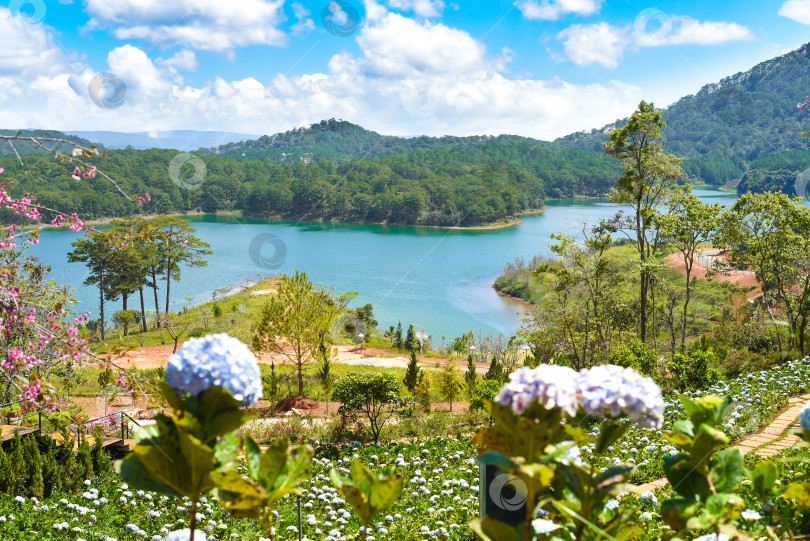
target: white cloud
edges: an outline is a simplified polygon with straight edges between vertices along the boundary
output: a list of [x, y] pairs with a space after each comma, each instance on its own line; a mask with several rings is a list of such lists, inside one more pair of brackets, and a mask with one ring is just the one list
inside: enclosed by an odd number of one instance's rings
[[781, 7], [778, 12], [779, 15], [786, 17], [803, 24], [810, 24], [810, 0], [787, 0]]
[[581, 15], [591, 15], [597, 13], [601, 6], [603, 0], [539, 0], [518, 0], [513, 4], [517, 6], [525, 18], [530, 19], [557, 20], [560, 16], [570, 13]]
[[590, 25], [574, 25], [560, 32], [557, 37], [563, 41], [564, 49], [567, 59], [578, 65], [598, 64], [610, 68], [616, 67], [630, 41], [626, 31], [604, 22]]
[[164, 60], [160, 60], [160, 64], [182, 71], [195, 71], [200, 67], [194, 52], [186, 49], [183, 49], [168, 59]]
[[20, 74], [24, 73], [33, 74], [53, 73], [59, 69], [61, 65], [68, 61], [67, 55], [55, 44], [49, 27], [45, 25], [29, 24], [22, 15], [13, 16], [8, 8], [0, 7], [0, 29], [2, 29], [2, 38], [0, 42], [0, 74]]
[[473, 38], [466, 32], [443, 25], [417, 21], [395, 13], [388, 13], [385, 17], [364, 27], [357, 41], [364, 52], [368, 66], [377, 73], [389, 75], [415, 73], [434, 73], [465, 70], [485, 65], [484, 46]]
[[439, 17], [441, 14], [445, 6], [443, 0], [389, 0], [389, 5], [391, 8], [408, 11], [412, 11], [417, 15], [423, 17]]
[[751, 40], [755, 37], [749, 29], [737, 23], [719, 22], [701, 22], [686, 16], [672, 17], [672, 32], [660, 39], [661, 44], [666, 45], [690, 44], [703, 45], [715, 45], [733, 41]]
[[647, 47], [682, 45], [717, 45], [729, 42], [755, 39], [754, 35], [748, 28], [736, 23], [707, 21], [702, 22], [687, 16], [671, 16], [658, 10], [651, 9], [643, 11], [636, 19], [633, 27], [618, 27], [604, 22], [587, 25], [573, 25], [560, 32], [557, 36], [563, 43], [565, 58], [578, 65], [598, 64], [608, 68], [616, 67], [621, 57], [631, 50]]
[[309, 17], [310, 13], [300, 2], [295, 2], [291, 5], [296, 19], [296, 23], [290, 27], [291, 32], [293, 36], [306, 35], [314, 29], [314, 21]]
[[86, 29], [110, 29], [117, 39], [141, 39], [154, 44], [165, 46], [179, 45], [201, 50], [229, 51], [238, 46], [263, 45], [283, 45], [286, 41], [286, 35], [276, 27], [285, 19], [282, 9], [283, 0], [230, 0], [226, 2], [218, 0], [129, 0], [86, 0], [86, 11], [91, 17]]
[[[617, 81], [579, 86], [559, 80], [509, 79], [503, 74], [514, 53], [505, 48], [492, 58], [483, 45], [465, 32], [439, 24], [409, 20], [399, 14], [372, 9], [375, 18], [368, 18], [357, 39], [360, 53], [341, 52], [333, 56], [323, 71], [294, 76], [277, 75], [268, 80], [249, 78], [234, 81], [214, 76], [206, 83], [184, 84], [176, 70], [193, 67], [197, 61], [192, 52], [183, 50], [166, 60], [153, 60], [139, 47], [124, 44], [109, 53], [105, 70], [118, 76], [126, 83], [126, 96], [120, 108], [104, 109], [91, 102], [87, 89], [96, 71], [85, 65], [48, 74], [0, 75], [0, 126], [45, 127], [55, 129], [103, 129], [123, 131], [155, 131], [189, 129], [274, 133], [335, 116], [380, 132], [403, 135], [484, 134], [511, 133], [547, 139], [602, 125], [631, 113], [641, 96], [641, 89]], [[40, 45], [47, 51], [47, 41]]]

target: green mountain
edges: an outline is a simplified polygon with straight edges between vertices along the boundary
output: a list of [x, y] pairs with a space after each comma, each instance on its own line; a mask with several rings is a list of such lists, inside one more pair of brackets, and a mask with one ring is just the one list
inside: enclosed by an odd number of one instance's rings
[[458, 137], [452, 136], [436, 137], [422, 136], [409, 138], [382, 135], [346, 121], [329, 119], [316, 124], [273, 135], [266, 135], [254, 140], [230, 143], [212, 148], [200, 148], [202, 154], [233, 158], [239, 161], [257, 160], [281, 164], [310, 163], [328, 160], [338, 163], [361, 158], [374, 158], [401, 153], [481, 145], [496, 139], [512, 142], [529, 141], [533, 144], [548, 147], [549, 143], [516, 136], [480, 136]]
[[[194, 178], [196, 170], [188, 163], [172, 178], [169, 164], [178, 157], [177, 151], [157, 149], [143, 150], [127, 149], [109, 151], [105, 159], [98, 160], [98, 167], [113, 178], [130, 194], [150, 193], [152, 200], [141, 208], [128, 202], [100, 177], [73, 181], [70, 168], [46, 156], [28, 156], [22, 169], [15, 157], [0, 157], [0, 167], [5, 167], [4, 180], [14, 181], [14, 193], [35, 192], [43, 205], [90, 219], [123, 216], [143, 212], [153, 214], [193, 212], [243, 211], [251, 215], [291, 219], [449, 226], [477, 226], [510, 220], [521, 213], [541, 209], [547, 196], [600, 195], [606, 193], [620, 175], [618, 163], [612, 158], [581, 150], [553, 151], [526, 138], [494, 137], [478, 144], [437, 150], [422, 150], [337, 163], [325, 159], [315, 163], [276, 164], [265, 161], [241, 161], [221, 156], [203, 156], [206, 172]], [[4, 211], [0, 217], [5, 223], [19, 219]]]
[[[57, 138], [75, 142], [79, 145], [86, 147], [90, 147], [93, 143], [83, 138], [72, 135], [68, 135], [62, 132], [53, 130], [0, 130], [0, 135], [14, 135], [18, 133], [23, 136], [42, 138]], [[43, 149], [32, 142], [21, 140], [14, 140], [12, 143], [14, 148], [6, 141], [0, 141], [0, 155], [14, 154], [15, 148], [20, 155], [39, 154], [46, 152]], [[63, 152], [70, 152], [74, 147], [64, 143], [58, 144], [50, 142], [43, 143], [50, 148], [55, 148]], [[101, 149], [102, 145], [96, 145]]]
[[[665, 109], [663, 118], [667, 125], [663, 132], [665, 150], [687, 159], [683, 167], [691, 177], [715, 185], [721, 185], [741, 178], [759, 160], [781, 154], [810, 150], [810, 139], [801, 137], [803, 131], [810, 129], [810, 112], [800, 112], [796, 106], [810, 93], [810, 44], [806, 44], [795, 51], [761, 63], [749, 70], [725, 78], [717, 83], [705, 85], [697, 94], [684, 97]], [[554, 148], [600, 151], [611, 130], [625, 123], [625, 118], [602, 128], [568, 135], [553, 142]]]

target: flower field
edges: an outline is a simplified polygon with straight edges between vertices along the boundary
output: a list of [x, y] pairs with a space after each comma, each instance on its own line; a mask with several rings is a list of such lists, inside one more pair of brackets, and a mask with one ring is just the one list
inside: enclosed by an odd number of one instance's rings
[[[418, 540], [433, 538], [453, 540], [474, 539], [468, 524], [478, 513], [478, 469], [475, 446], [467, 440], [436, 438], [422, 443], [398, 443], [375, 446], [349, 446], [339, 451], [325, 449], [315, 457], [309, 479], [302, 486], [302, 534], [308, 540], [357, 539], [361, 525], [358, 518], [330, 482], [329, 473], [333, 467], [347, 473], [351, 460], [357, 457], [376, 472], [393, 465], [405, 477], [405, 487], [402, 494], [386, 512], [377, 517], [367, 539]], [[162, 539], [168, 532], [188, 527], [187, 504], [184, 500], [130, 488], [125, 482], [87, 482], [83, 493], [43, 499], [1, 497], [0, 502], [0, 538], [26, 540], [108, 540]], [[747, 376], [728, 383], [719, 384], [699, 394], [726, 394], [735, 401], [724, 421], [724, 428], [735, 437], [754, 430], [756, 426], [766, 423], [788, 398], [809, 391], [806, 382], [810, 380], [810, 359], [805, 358], [776, 369]], [[676, 420], [684, 418], [682, 409], [674, 397], [666, 397], [664, 421], [662, 428], [631, 428], [604, 460], [603, 468], [622, 462], [635, 462], [639, 468], [635, 480], [639, 482], [661, 476], [660, 463], [664, 456], [674, 453], [674, 448], [665, 441], [664, 434]], [[202, 498], [197, 512], [198, 527], [206, 531], [210, 540], [241, 539], [263, 539], [262, 530], [248, 519], [233, 520], [222, 508], [218, 500], [210, 495]], [[277, 539], [298, 539], [297, 499], [290, 495], [280, 503], [275, 523]], [[645, 496], [642, 503], [642, 520], [653, 520], [656, 516], [655, 500]], [[589, 456], [591, 446], [586, 444], [580, 451], [584, 459]]]

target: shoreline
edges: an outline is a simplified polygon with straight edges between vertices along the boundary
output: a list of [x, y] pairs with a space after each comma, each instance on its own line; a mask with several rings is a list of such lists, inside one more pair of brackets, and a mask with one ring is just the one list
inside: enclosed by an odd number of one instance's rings
[[[163, 214], [162, 216], [168, 216], [181, 218], [211, 215], [218, 216], [229, 216], [237, 218], [245, 218], [259, 220], [265, 220], [269, 222], [280, 221], [297, 221], [303, 223], [323, 223], [361, 225], [376, 225], [402, 227], [427, 228], [466, 231], [494, 231], [506, 229], [516, 226], [524, 221], [519, 217], [543, 214], [545, 208], [540, 209], [531, 209], [518, 213], [516, 218], [503, 222], [497, 222], [485, 225], [467, 226], [449, 226], [414, 224], [403, 224], [382, 222], [357, 222], [328, 219], [308, 219], [304, 217], [256, 216], [242, 211], [218, 211], [213, 213], [197, 211], [178, 213]], [[18, 230], [24, 231], [37, 230], [50, 230], [61, 229], [49, 223], [18, 225]], [[84, 225], [93, 227], [110, 225], [112, 221], [126, 218], [124, 217], [114, 217], [83, 221]], [[134, 215], [141, 218], [151, 219], [162, 215], [158, 214], [151, 214], [147, 215]], [[12, 224], [0, 224], [0, 227], [7, 227]]]
[[516, 302], [522, 305], [527, 308], [536, 306], [534, 304], [524, 299], [507, 294], [498, 289], [496, 283], [493, 282], [492, 287], [500, 297]]

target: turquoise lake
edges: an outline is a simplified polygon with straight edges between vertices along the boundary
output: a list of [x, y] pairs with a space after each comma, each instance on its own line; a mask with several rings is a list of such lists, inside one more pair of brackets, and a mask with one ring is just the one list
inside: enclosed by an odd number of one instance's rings
[[[435, 342], [470, 331], [511, 336], [519, 327], [523, 308], [520, 303], [500, 297], [491, 286], [506, 264], [521, 256], [528, 262], [536, 253], [548, 254], [549, 234], [562, 231], [575, 236], [582, 222], [594, 223], [601, 218], [614, 215], [619, 208], [603, 200], [557, 200], [548, 202], [544, 214], [524, 217], [521, 224], [507, 229], [490, 231], [467, 231], [395, 226], [288, 222], [265, 223], [260, 221], [208, 215], [189, 218], [199, 237], [209, 243], [213, 252], [206, 267], [182, 269], [181, 281], [171, 283], [172, 309], [176, 311], [189, 302], [184, 297], [194, 297], [193, 304], [208, 300], [216, 289], [235, 287], [258, 277], [303, 270], [315, 281], [342, 291], [358, 291], [351, 307], [371, 303], [382, 330], [401, 321], [405, 327], [411, 323], [431, 334]], [[71, 283], [79, 301], [78, 310], [98, 315], [98, 292], [96, 287], [82, 285], [88, 274], [84, 264], [68, 264], [66, 254], [72, 250], [70, 244], [80, 234], [61, 230], [42, 231], [40, 243], [28, 251], [53, 267], [51, 277], [61, 283]], [[706, 190], [694, 190], [704, 201], [728, 204], [737, 199], [735, 194]], [[106, 307], [108, 315], [121, 306], [110, 302]], [[150, 291], [146, 298], [147, 310], [154, 309]], [[136, 296], [129, 301], [132, 309], [137, 302]]]

